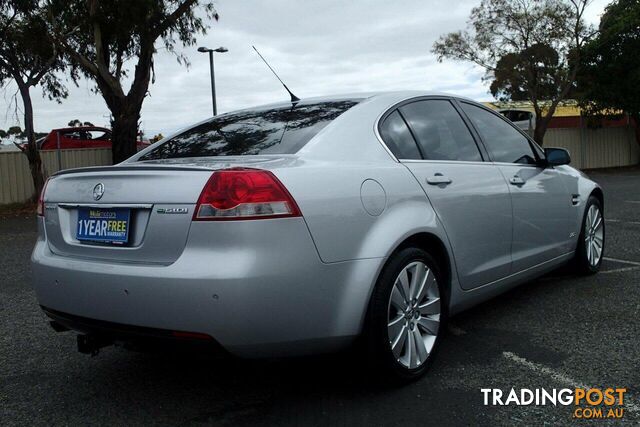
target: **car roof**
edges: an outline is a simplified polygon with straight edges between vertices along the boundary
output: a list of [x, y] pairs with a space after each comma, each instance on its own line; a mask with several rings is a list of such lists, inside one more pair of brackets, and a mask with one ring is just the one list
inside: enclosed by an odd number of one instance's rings
[[[397, 103], [411, 98], [425, 96], [439, 96], [464, 100], [480, 105], [478, 102], [468, 98], [453, 94], [444, 92], [419, 90], [398, 90], [396, 91], [378, 91], [358, 92], [317, 96], [303, 98], [295, 104], [298, 105], [306, 105], [324, 102], [334, 102], [350, 100], [355, 101], [376, 101], [380, 109], [386, 109]], [[221, 113], [215, 117], [222, 117], [239, 113], [291, 107], [292, 102], [288, 100], [283, 100], [277, 102], [250, 106]], [[208, 117], [198, 122], [194, 123], [191, 122], [178, 127], [177, 129], [169, 133], [168, 137], [181, 133], [191, 128], [210, 121], [213, 117]]]
[[94, 126], [81, 126], [77, 127], [71, 127], [52, 129], [53, 132], [68, 131], [80, 131], [85, 130], [83, 131], [93, 130], [106, 131], [110, 132], [110, 129], [102, 127]]
[[[319, 96], [303, 98], [296, 105], [305, 105], [326, 102], [332, 102], [348, 100], [354, 100], [377, 99], [383, 98], [388, 101], [395, 102], [400, 102], [409, 98], [425, 96], [440, 96], [467, 100], [473, 102], [477, 102], [468, 98], [444, 92], [415, 90], [400, 90], [396, 91], [380, 91], [360, 92]], [[278, 102], [254, 106], [245, 109], [230, 111], [223, 114], [232, 114], [240, 111], [284, 108], [291, 105], [291, 101], [282, 101]]]
[[[414, 98], [433, 96], [464, 100], [482, 106], [474, 100], [445, 92], [413, 90], [386, 91], [351, 93], [303, 98], [294, 105], [301, 106], [325, 102], [358, 101], [358, 105], [350, 108], [332, 121], [330, 125], [324, 128], [295, 154], [310, 159], [351, 159], [358, 158], [362, 160], [388, 160], [393, 157], [380, 144], [369, 146], [367, 141], [376, 137], [374, 124], [384, 112], [401, 102]], [[282, 101], [226, 112], [215, 116], [219, 118], [249, 112], [255, 112], [291, 108], [292, 102], [286, 99]], [[209, 117], [201, 121], [182, 128], [168, 135], [165, 140], [170, 139], [177, 135], [190, 129], [210, 121], [213, 117]], [[127, 162], [133, 162], [159, 145], [153, 145], [131, 157]], [[348, 144], [344, 144], [345, 139], [352, 142]], [[363, 157], [363, 153], [367, 154], [368, 158]]]

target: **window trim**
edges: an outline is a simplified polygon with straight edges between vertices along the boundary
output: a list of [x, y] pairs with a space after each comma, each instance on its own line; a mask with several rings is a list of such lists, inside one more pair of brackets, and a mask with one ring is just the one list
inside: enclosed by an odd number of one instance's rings
[[531, 164], [508, 162], [499, 162], [494, 160], [489, 150], [486, 142], [460, 104], [460, 110], [461, 112], [473, 127], [479, 138], [481, 140], [487, 151], [488, 157], [492, 163], [499, 165], [516, 165], [526, 167], [531, 167], [540, 168], [544, 163], [546, 159], [544, 155], [544, 150], [526, 133], [523, 130], [516, 126], [511, 121], [501, 114], [490, 108], [489, 108], [482, 104], [468, 100], [460, 100], [456, 99], [455, 102], [461, 104], [465, 103], [469, 105], [478, 107], [492, 114], [505, 122], [524, 137], [533, 153], [536, 159], [536, 164]]
[[435, 164], [452, 164], [481, 165], [492, 166], [496, 164], [492, 162], [479, 160], [470, 161], [464, 160], [435, 160], [413, 159], [406, 159], [399, 162], [404, 163], [422, 163], [427, 162]]
[[[383, 112], [377, 119], [374, 125], [374, 131], [379, 141], [396, 162], [432, 162], [451, 163], [451, 162], [468, 164], [473, 163], [484, 163], [491, 162], [487, 149], [466, 115], [462, 112], [460, 107], [457, 104], [457, 99], [451, 96], [435, 95], [425, 95], [408, 98], [396, 103]], [[412, 103], [426, 100], [444, 100], [449, 102], [456, 111], [467, 128], [480, 154], [481, 160], [444, 160], [426, 159], [411, 127], [400, 110], [402, 106]], [[384, 120], [396, 110], [403, 119], [408, 128], [423, 159], [407, 159], [397, 158], [394, 153], [390, 150], [380, 133], [380, 127]]]

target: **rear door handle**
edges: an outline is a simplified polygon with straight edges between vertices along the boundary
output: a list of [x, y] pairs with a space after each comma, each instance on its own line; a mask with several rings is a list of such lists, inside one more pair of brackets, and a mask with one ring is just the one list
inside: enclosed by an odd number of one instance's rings
[[521, 185], [525, 184], [525, 182], [522, 178], [517, 175], [514, 175], [509, 181], [511, 185], [521, 186]]
[[447, 185], [451, 183], [452, 181], [451, 179], [445, 176], [440, 173], [437, 173], [433, 176], [426, 179], [427, 183], [431, 185], [440, 185], [442, 184]]

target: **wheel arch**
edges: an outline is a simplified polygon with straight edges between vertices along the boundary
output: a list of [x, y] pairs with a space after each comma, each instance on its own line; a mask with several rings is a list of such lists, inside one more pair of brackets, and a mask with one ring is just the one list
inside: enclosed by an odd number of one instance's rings
[[410, 236], [403, 241], [398, 246], [393, 252], [394, 254], [403, 249], [409, 247], [416, 247], [424, 250], [434, 257], [444, 277], [444, 288], [448, 305], [451, 291], [452, 266], [448, 251], [443, 241], [437, 235], [427, 232], [420, 232]]
[[599, 201], [604, 215], [604, 207], [605, 209], [604, 202], [604, 195], [602, 190], [600, 187], [596, 187], [591, 191], [590, 196], [596, 197]]
[[[414, 247], [422, 249], [429, 253], [434, 258], [438, 265], [444, 278], [443, 294], [446, 302], [444, 305], [448, 311], [451, 301], [450, 302], [453, 280], [453, 274], [454, 266], [445, 242], [437, 234], [427, 231], [416, 231], [406, 237], [395, 246], [387, 257], [377, 273], [376, 278], [375, 285], [377, 285], [379, 279], [387, 265], [394, 255], [405, 248]], [[366, 304], [369, 308], [371, 297], [373, 294], [373, 286]]]

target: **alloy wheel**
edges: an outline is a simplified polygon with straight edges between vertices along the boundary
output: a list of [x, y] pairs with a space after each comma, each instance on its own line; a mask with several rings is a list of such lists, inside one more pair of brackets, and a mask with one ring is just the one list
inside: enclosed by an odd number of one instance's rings
[[584, 232], [585, 244], [587, 260], [590, 266], [595, 267], [598, 265], [601, 259], [603, 250], [603, 240], [604, 236], [603, 225], [603, 218], [599, 208], [595, 205], [591, 205], [588, 210], [585, 221]]
[[440, 325], [441, 307], [439, 290], [436, 278], [431, 270], [422, 261], [414, 261], [403, 268], [396, 279], [391, 292], [388, 305], [388, 339], [394, 356], [399, 363], [406, 368], [414, 369], [423, 365], [429, 356], [435, 344]]

